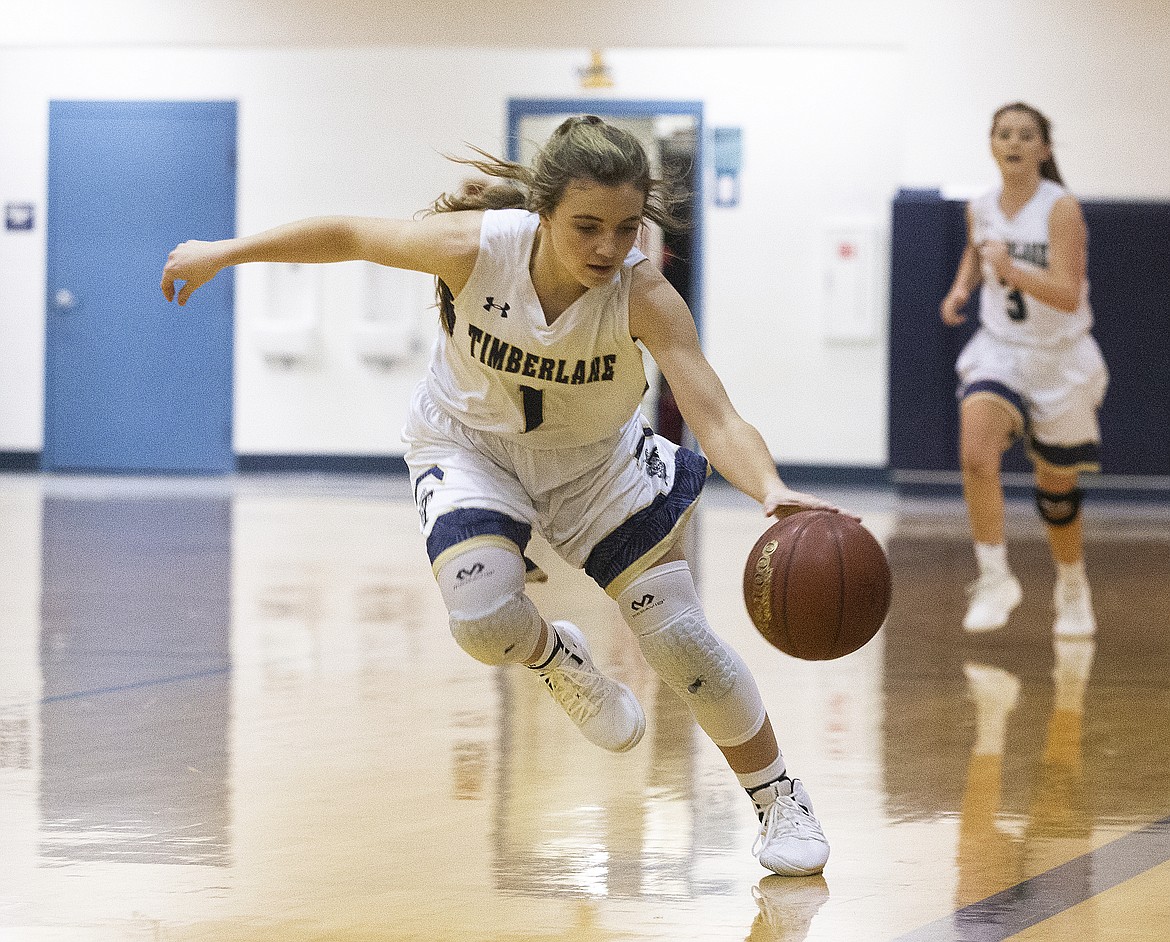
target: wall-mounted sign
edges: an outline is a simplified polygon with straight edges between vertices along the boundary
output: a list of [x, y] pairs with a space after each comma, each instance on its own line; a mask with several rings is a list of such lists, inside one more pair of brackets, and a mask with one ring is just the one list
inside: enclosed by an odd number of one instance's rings
[[713, 128], [713, 160], [715, 173], [714, 190], [714, 205], [722, 207], [732, 207], [738, 205], [740, 196], [740, 176], [742, 165], [742, 129], [733, 127]]
[[5, 229], [11, 231], [31, 231], [34, 227], [34, 207], [33, 203], [11, 202], [5, 205]]

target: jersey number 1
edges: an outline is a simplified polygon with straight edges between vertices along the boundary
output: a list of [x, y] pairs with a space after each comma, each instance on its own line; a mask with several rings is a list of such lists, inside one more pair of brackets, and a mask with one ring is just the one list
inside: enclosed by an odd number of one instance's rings
[[543, 390], [531, 387], [519, 385], [522, 397], [522, 403], [525, 420], [525, 432], [533, 431], [543, 423]]

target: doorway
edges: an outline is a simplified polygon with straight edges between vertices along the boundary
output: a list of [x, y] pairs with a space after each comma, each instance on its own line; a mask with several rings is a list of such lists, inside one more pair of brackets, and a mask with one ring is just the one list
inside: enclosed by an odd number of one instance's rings
[[[526, 164], [540, 145], [565, 118], [581, 114], [594, 114], [638, 137], [648, 153], [655, 175], [668, 175], [690, 194], [681, 214], [688, 226], [680, 233], [666, 233], [650, 223], [642, 248], [688, 304], [701, 335], [702, 321], [702, 174], [703, 107], [700, 101], [678, 101], [596, 99], [512, 99], [508, 108], [508, 159]], [[658, 433], [675, 442], [686, 444], [687, 432], [671, 391], [652, 361], [647, 356], [648, 390], [644, 406]]]
[[184, 308], [166, 304], [158, 285], [168, 250], [185, 239], [215, 240], [234, 236], [236, 193], [236, 106], [234, 102], [142, 102], [54, 101], [50, 103], [47, 234], [46, 348], [44, 469], [119, 472], [228, 472], [235, 466], [232, 444], [233, 277], [228, 270], [204, 287], [196, 301]]

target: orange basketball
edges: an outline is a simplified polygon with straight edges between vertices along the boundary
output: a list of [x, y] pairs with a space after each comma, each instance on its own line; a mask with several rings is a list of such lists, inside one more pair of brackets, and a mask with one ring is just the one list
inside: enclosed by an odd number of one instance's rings
[[795, 513], [772, 524], [755, 543], [745, 567], [743, 584], [745, 601], [750, 618], [765, 639], [782, 652], [804, 660], [827, 660], [839, 658], [859, 649], [876, 635], [888, 612], [891, 596], [891, 574], [885, 551], [869, 531], [849, 516], [828, 511], [808, 510]]

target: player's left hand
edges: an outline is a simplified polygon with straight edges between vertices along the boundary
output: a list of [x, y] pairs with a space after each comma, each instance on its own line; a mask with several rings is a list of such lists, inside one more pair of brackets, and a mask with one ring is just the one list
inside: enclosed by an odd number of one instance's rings
[[1006, 283], [1007, 276], [1012, 264], [1007, 245], [1003, 240], [987, 240], [979, 247], [983, 261], [991, 268], [999, 280]]
[[780, 519], [803, 510], [817, 509], [837, 513], [844, 513], [856, 520], [861, 520], [855, 515], [847, 512], [833, 504], [809, 494], [793, 490], [784, 486], [770, 490], [763, 501], [764, 514]]

